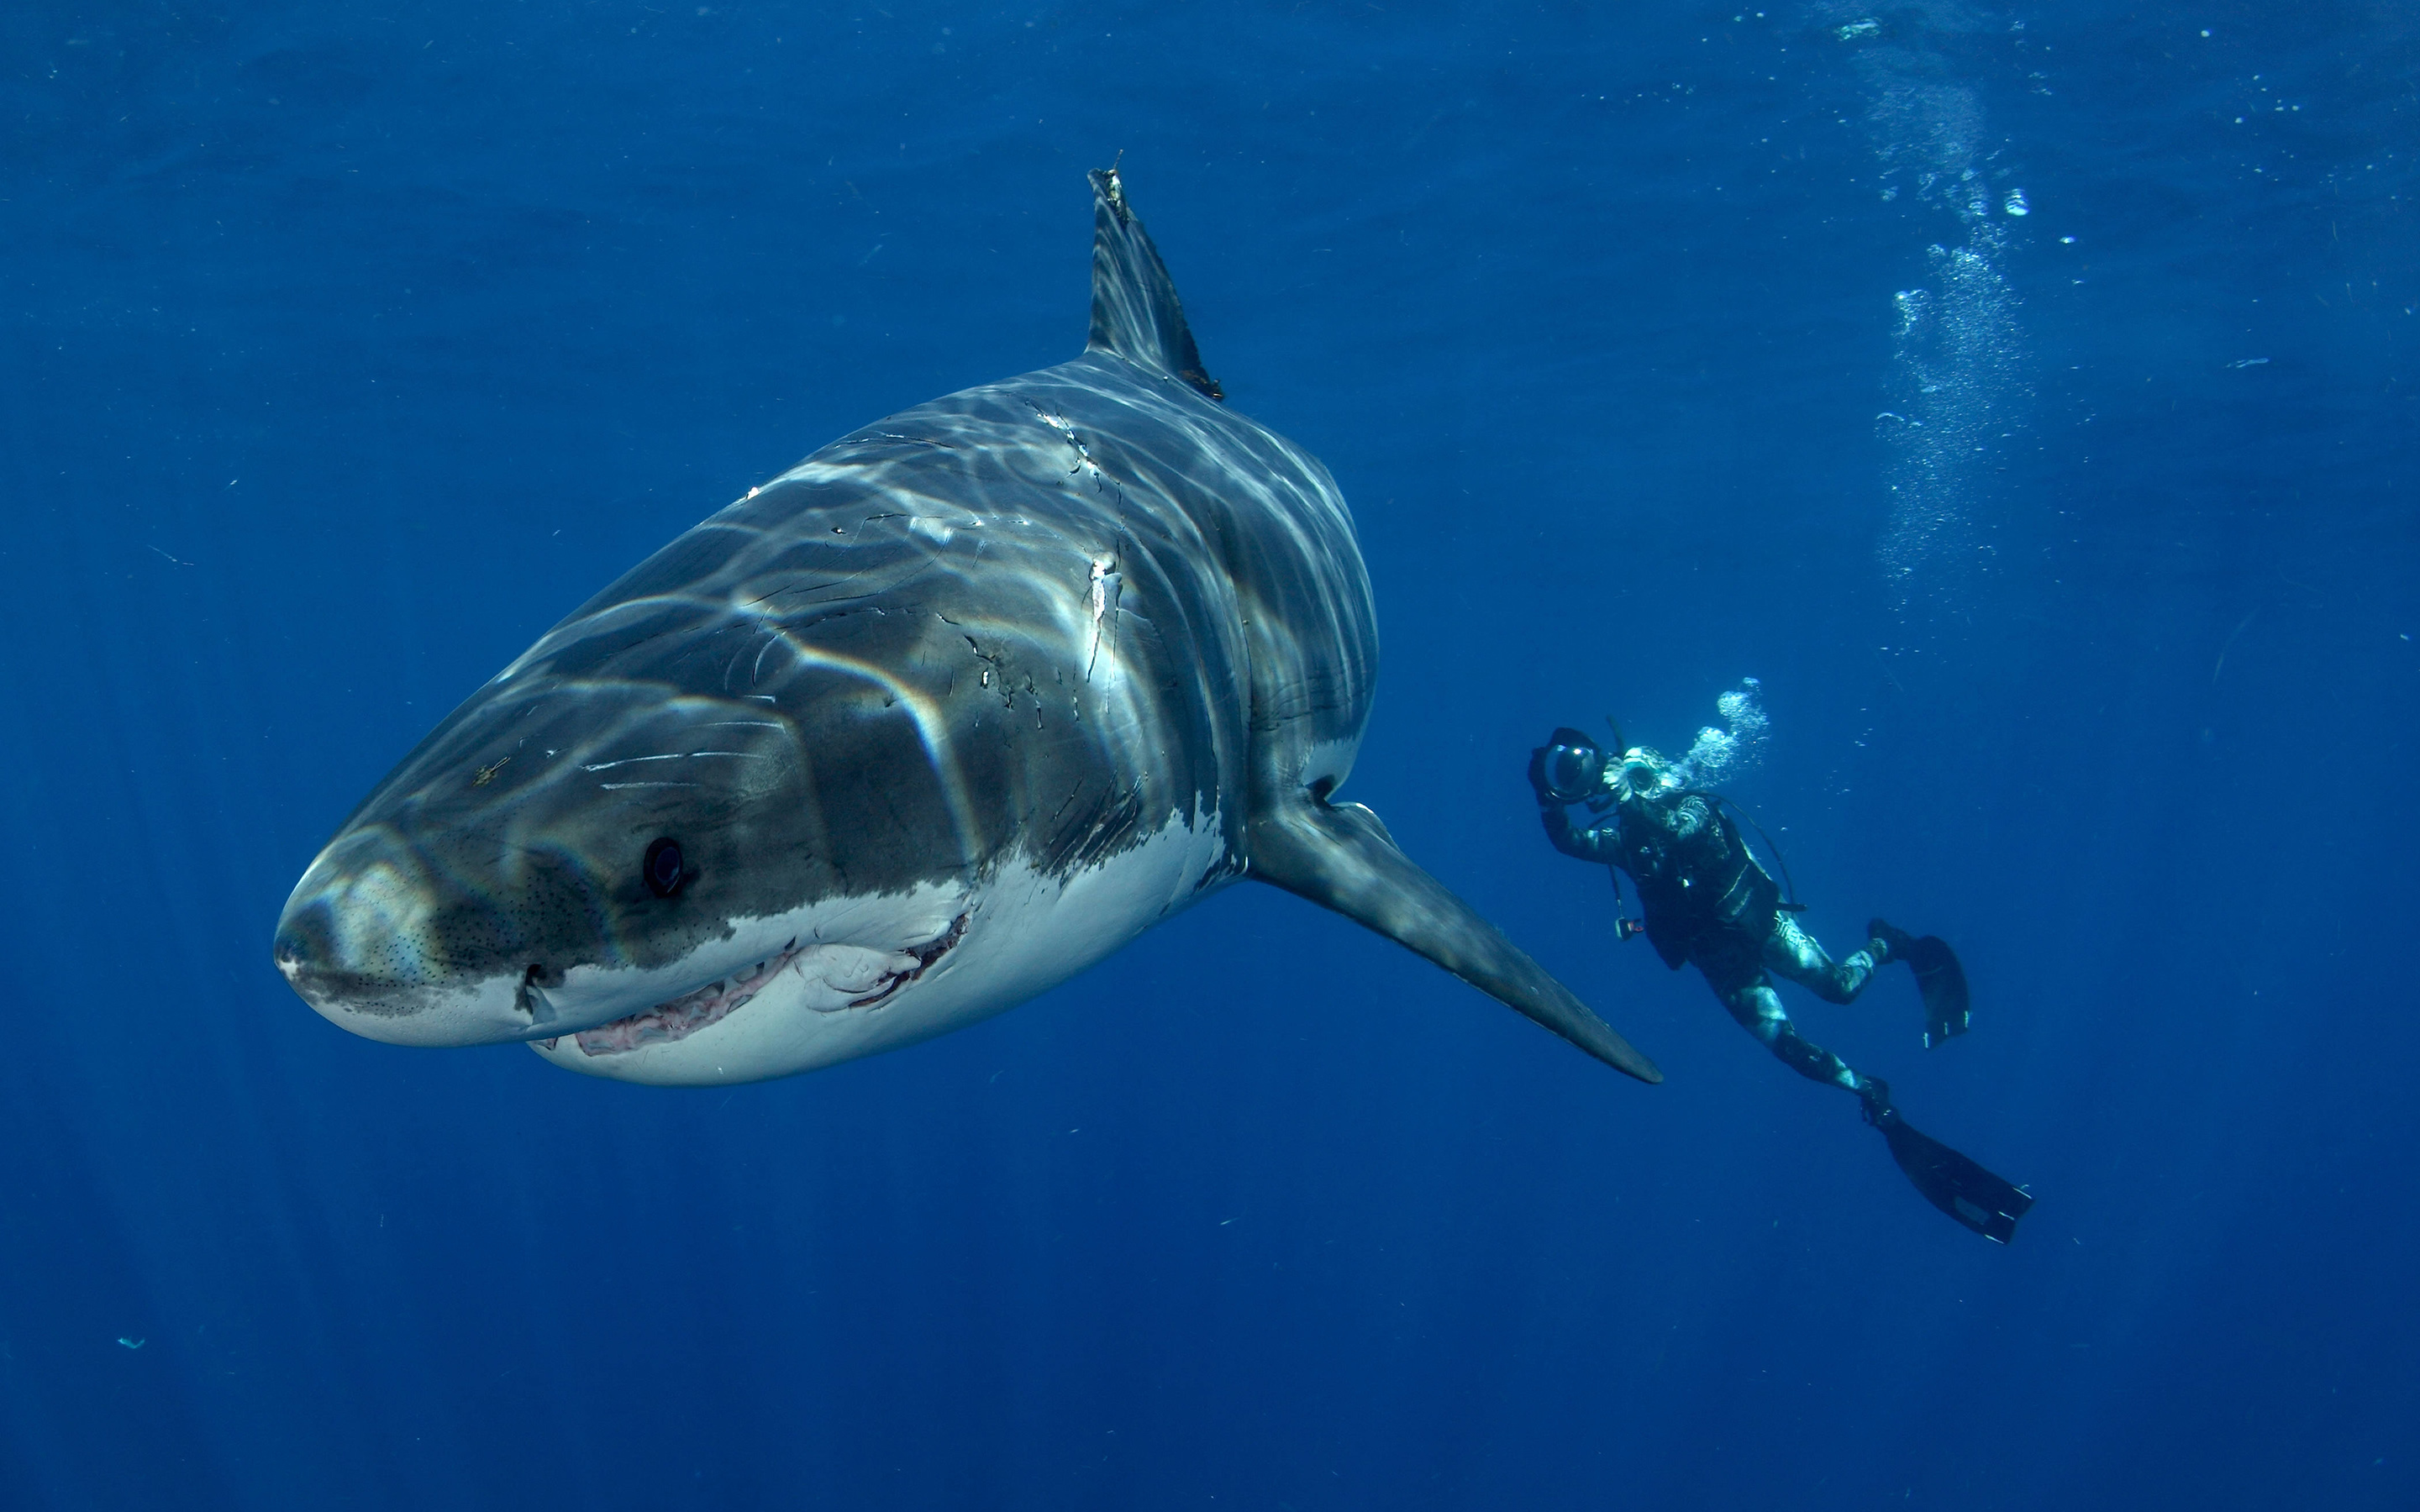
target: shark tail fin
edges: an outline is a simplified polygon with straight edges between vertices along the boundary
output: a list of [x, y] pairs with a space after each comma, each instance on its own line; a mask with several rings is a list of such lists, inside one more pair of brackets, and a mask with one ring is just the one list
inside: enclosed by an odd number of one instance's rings
[[1125, 198], [1115, 166], [1089, 174], [1095, 196], [1095, 238], [1093, 267], [1093, 298], [1088, 349], [1114, 352], [1144, 367], [1177, 378], [1213, 400], [1223, 400], [1223, 390], [1205, 371], [1183, 312], [1181, 301], [1156, 247]]
[[1251, 822], [1249, 874], [1327, 907], [1406, 947], [1620, 1071], [1647, 1083], [1661, 1082], [1662, 1072], [1547, 972], [1401, 851], [1375, 814], [1358, 804], [1333, 805], [1308, 794]]

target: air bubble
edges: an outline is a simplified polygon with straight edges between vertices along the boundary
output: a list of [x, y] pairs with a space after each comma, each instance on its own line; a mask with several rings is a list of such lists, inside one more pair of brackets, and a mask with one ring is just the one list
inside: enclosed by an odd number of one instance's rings
[[1730, 727], [1728, 732], [1714, 726], [1701, 727], [1686, 755], [1675, 766], [1672, 774], [1683, 787], [1711, 786], [1727, 777], [1745, 772], [1761, 760], [1770, 719], [1761, 706], [1760, 681], [1745, 677], [1740, 687], [1717, 696], [1718, 716]]

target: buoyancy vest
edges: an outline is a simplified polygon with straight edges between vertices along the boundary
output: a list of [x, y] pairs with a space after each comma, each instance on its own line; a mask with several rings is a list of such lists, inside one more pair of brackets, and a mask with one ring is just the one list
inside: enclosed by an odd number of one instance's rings
[[[1641, 899], [1648, 938], [1668, 968], [1680, 969], [1696, 947], [1725, 932], [1753, 934], [1759, 945], [1771, 929], [1780, 897], [1779, 887], [1754, 859], [1728, 817], [1703, 796], [1683, 793], [1631, 799], [1620, 805], [1621, 868], [1632, 877]], [[1693, 829], [1683, 834], [1689, 817], [1698, 820]]]

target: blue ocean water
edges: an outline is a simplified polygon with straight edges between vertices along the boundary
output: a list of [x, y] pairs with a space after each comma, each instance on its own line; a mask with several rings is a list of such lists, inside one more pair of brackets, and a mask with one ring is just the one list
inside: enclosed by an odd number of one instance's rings
[[[0, 1063], [0, 1504], [27, 1507], [2406, 1507], [2420, 1502], [2410, 933], [2420, 669], [2419, 23], [2400, 6], [1674, 6], [501, 4], [34, 4], [0, 12], [0, 988], [12, 1050]], [[566, 1077], [517, 1048], [412, 1052], [346, 1036], [295, 1000], [268, 959], [287, 890], [353, 803], [440, 717], [586, 595], [688, 525], [843, 431], [936, 394], [1071, 357], [1084, 340], [1091, 169], [1118, 157], [1231, 403], [1319, 453], [1354, 501], [1386, 638], [1380, 703], [1347, 793], [1665, 1067], [1665, 1086], [1629, 1083], [1379, 938], [1270, 888], [1235, 887], [1014, 1013], [908, 1052], [749, 1088], [679, 1093]], [[1953, 941], [1976, 987], [1975, 1032], [1928, 1053], [1903, 976], [1844, 1010], [1789, 996], [1807, 1032], [1893, 1084], [1909, 1116], [2040, 1198], [2005, 1250], [1925, 1207], [1843, 1097], [1797, 1080], [1613, 922], [1605, 881], [1545, 848], [1521, 772], [1547, 728], [1602, 720], [1675, 749], [1751, 674], [1773, 717], [1765, 760], [1732, 786], [1784, 846], [1816, 934], [1846, 949], [1873, 912]]]

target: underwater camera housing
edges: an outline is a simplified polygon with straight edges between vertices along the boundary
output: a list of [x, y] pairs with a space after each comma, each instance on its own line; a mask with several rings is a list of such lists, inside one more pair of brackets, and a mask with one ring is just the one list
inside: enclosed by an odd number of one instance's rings
[[1565, 727], [1556, 729], [1540, 756], [1539, 779], [1543, 794], [1557, 803], [1570, 804], [1592, 797], [1602, 792], [1606, 768], [1604, 751], [1586, 733]]

